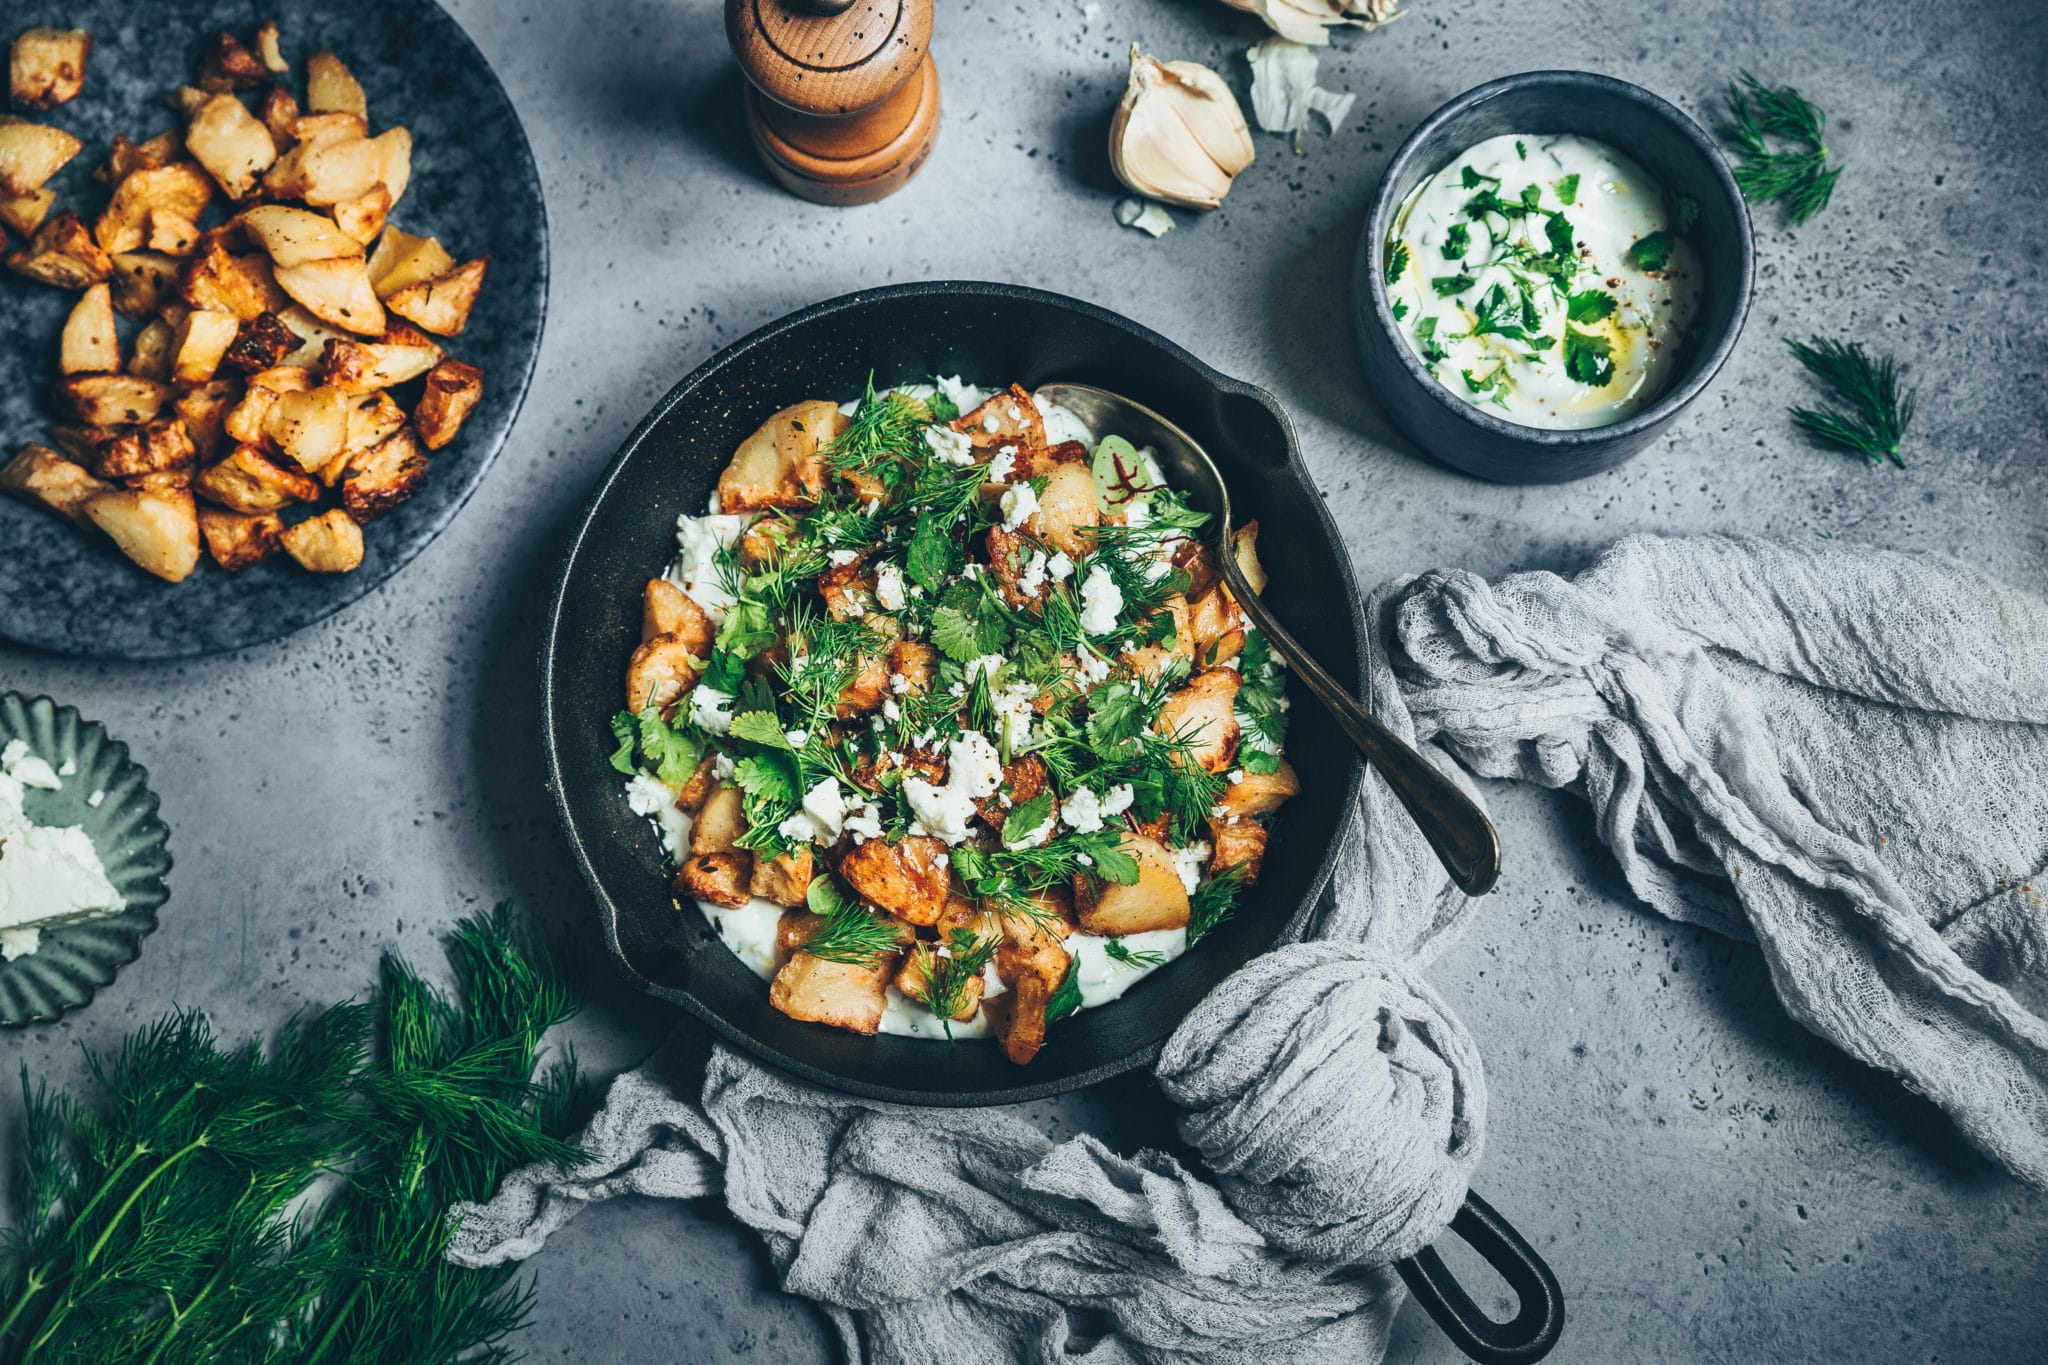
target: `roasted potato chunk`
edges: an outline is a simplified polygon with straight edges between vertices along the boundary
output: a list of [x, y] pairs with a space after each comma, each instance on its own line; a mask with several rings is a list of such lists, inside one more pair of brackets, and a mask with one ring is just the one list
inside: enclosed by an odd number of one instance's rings
[[242, 321], [233, 342], [223, 356], [222, 363], [230, 369], [245, 373], [255, 373], [275, 366], [300, 345], [300, 338], [275, 313], [265, 312], [252, 319]]
[[488, 265], [488, 259], [480, 258], [465, 263], [446, 275], [396, 291], [386, 301], [390, 309], [427, 331], [442, 336], [457, 336], [464, 330], [471, 309], [480, 291]]
[[824, 917], [804, 910], [788, 909], [779, 917], [776, 938], [776, 959], [779, 964], [785, 962], [820, 930], [826, 922]]
[[1249, 885], [1257, 881], [1269, 832], [1255, 821], [1247, 819], [1211, 819], [1209, 823], [1212, 851], [1207, 871], [1213, 876], [1234, 867], [1243, 868], [1243, 884]]
[[807, 846], [771, 859], [756, 856], [749, 884], [750, 894], [786, 907], [803, 906], [814, 873], [815, 861], [812, 849]]
[[278, 267], [274, 273], [278, 286], [317, 318], [332, 325], [365, 336], [381, 336], [386, 328], [386, 314], [369, 281], [364, 262], [361, 257], [337, 257]]
[[1166, 850], [1158, 841], [1138, 833], [1125, 833], [1118, 847], [1137, 861], [1139, 869], [1138, 881], [1128, 885], [1106, 882], [1097, 887], [1085, 878], [1077, 889], [1076, 907], [1080, 928], [1086, 933], [1102, 937], [1116, 937], [1148, 931], [1186, 927], [1191, 906], [1187, 889]]
[[409, 428], [403, 427], [364, 454], [347, 460], [348, 473], [340, 481], [342, 505], [358, 523], [364, 523], [390, 510], [419, 489], [427, 475], [427, 460]]
[[81, 141], [66, 130], [0, 116], [0, 193], [12, 197], [29, 195], [38, 190], [81, 149]]
[[1268, 581], [1268, 577], [1258, 557], [1257, 546], [1259, 523], [1253, 519], [1233, 532], [1232, 554], [1254, 594], [1262, 595]]
[[277, 160], [278, 150], [270, 132], [231, 92], [214, 95], [193, 114], [185, 135], [186, 148], [231, 199], [246, 199], [264, 172]]
[[340, 230], [358, 243], [365, 244], [375, 240], [386, 224], [394, 201], [393, 194], [380, 181], [363, 194], [333, 206], [334, 219]]
[[361, 528], [342, 509], [333, 509], [288, 528], [283, 534], [282, 541], [286, 553], [303, 568], [311, 572], [332, 573], [351, 572], [362, 564], [365, 549]]
[[182, 270], [182, 298], [189, 307], [230, 313], [245, 322], [269, 312], [277, 312], [286, 306], [286, 298], [266, 257], [255, 254], [239, 255], [229, 252], [219, 238], [209, 238]]
[[82, 89], [86, 63], [94, 39], [83, 30], [64, 30], [40, 27], [27, 29], [14, 40], [10, 54], [10, 86], [13, 103], [20, 108], [45, 111], [74, 99]]
[[[113, 272], [112, 260], [96, 244], [76, 215], [67, 210], [50, 217], [25, 246], [10, 252], [4, 260], [8, 268], [21, 275], [64, 289], [82, 290], [107, 279]], [[0, 135], [7, 129], [0, 126]]]
[[277, 465], [254, 445], [238, 445], [226, 458], [198, 473], [193, 484], [196, 493], [238, 513], [258, 515], [277, 511], [292, 504], [318, 501], [321, 490], [319, 482], [302, 471]]
[[224, 569], [233, 572], [256, 564], [276, 553], [281, 546], [282, 520], [274, 515], [245, 515], [203, 506], [198, 509], [199, 526], [209, 556]]
[[[1011, 810], [1047, 790], [1051, 782], [1050, 774], [1043, 760], [1035, 755], [1023, 755], [1002, 768], [1002, 781], [996, 793], [976, 801], [975, 806], [982, 820], [999, 833]], [[1057, 830], [1058, 801], [1055, 795], [1052, 815]]]
[[1207, 667], [1213, 667], [1237, 656], [1243, 648], [1248, 619], [1227, 585], [1219, 580], [1205, 593], [1189, 602], [1188, 621], [1193, 639], [1196, 659]]
[[187, 314], [174, 333], [172, 379], [179, 384], [197, 384], [211, 380], [237, 335], [242, 323], [233, 314], [202, 309], [196, 309]]
[[754, 856], [747, 850], [733, 849], [725, 851], [692, 855], [678, 870], [674, 884], [677, 894], [690, 896], [729, 908], [743, 907], [751, 901], [751, 893], [748, 888]]
[[691, 854], [697, 855], [731, 850], [748, 828], [743, 809], [743, 794], [736, 786], [717, 786], [707, 795], [697, 812], [691, 832]]
[[362, 257], [363, 249], [360, 243], [339, 229], [333, 221], [309, 210], [278, 204], [266, 204], [246, 210], [238, 220], [253, 241], [263, 249], [279, 268], [338, 257]]
[[1282, 758], [1276, 771], [1269, 774], [1247, 772], [1225, 788], [1215, 804], [1230, 816], [1242, 818], [1269, 813], [1300, 792], [1299, 778], [1290, 764]]
[[839, 874], [863, 900], [913, 925], [932, 925], [947, 902], [950, 880], [944, 843], [928, 836], [912, 835], [893, 845], [882, 839], [870, 839], [842, 854], [838, 867]]
[[661, 578], [650, 578], [644, 591], [642, 636], [643, 642], [665, 635], [674, 636], [699, 658], [709, 659], [715, 631], [709, 615], [678, 586]]
[[94, 237], [102, 249], [110, 254], [136, 251], [146, 245], [151, 212], [164, 211], [195, 224], [214, 195], [213, 181], [197, 166], [183, 161], [139, 168], [122, 178], [95, 226]]
[[321, 387], [302, 392], [278, 394], [263, 417], [263, 433], [283, 452], [310, 473], [321, 473], [344, 452], [347, 432], [348, 397], [334, 389]]
[[691, 648], [691, 644], [674, 635], [659, 635], [639, 645], [632, 655], [627, 668], [627, 709], [637, 712], [651, 705], [664, 710], [675, 704], [695, 684], [707, 655]]
[[929, 689], [937, 664], [937, 650], [931, 645], [909, 641], [898, 641], [891, 645], [890, 656], [891, 688], [895, 687], [894, 678], [900, 675], [905, 681], [906, 693], [921, 693]]
[[221, 32], [215, 36], [201, 64], [199, 83], [201, 90], [217, 92], [253, 88], [268, 80], [271, 73], [254, 53], [231, 33]]
[[1190, 746], [1190, 756], [1205, 772], [1223, 772], [1233, 764], [1241, 732], [1234, 710], [1234, 699], [1243, 679], [1235, 670], [1220, 667], [1205, 669], [1167, 699], [1161, 709], [1154, 727], [1162, 734], [1187, 740]]
[[810, 400], [784, 409], [768, 419], [740, 447], [719, 478], [717, 491], [722, 512], [732, 513], [773, 508], [806, 508], [815, 504], [823, 486], [824, 464], [819, 450], [843, 431], [850, 421], [828, 400]]
[[410, 131], [403, 127], [391, 127], [370, 140], [376, 151], [378, 171], [378, 183], [384, 187], [393, 206], [402, 199], [409, 184], [411, 163], [412, 141]]
[[1027, 976], [1013, 989], [983, 1003], [990, 1023], [1007, 1059], [1018, 1066], [1029, 1064], [1043, 1045], [1048, 1025], [1046, 1013], [1053, 992], [1038, 976]]
[[273, 197], [298, 199], [317, 207], [329, 207], [361, 197], [382, 180], [385, 156], [380, 144], [363, 136], [317, 136], [317, 129], [309, 129], [309, 119], [302, 118], [295, 128], [303, 140], [279, 157], [263, 178], [264, 189]]
[[279, 27], [276, 21], [266, 19], [260, 23], [254, 35], [257, 54], [265, 70], [272, 74], [288, 73], [289, 67], [281, 52]]
[[418, 237], [387, 226], [369, 259], [368, 270], [379, 298], [387, 298], [399, 291], [443, 276], [455, 270], [457, 263], [435, 238]]
[[113, 539], [121, 552], [146, 571], [169, 582], [180, 582], [196, 568], [200, 554], [200, 536], [196, 507], [190, 491], [143, 489], [114, 489], [96, 494], [83, 504], [86, 519]]
[[84, 506], [95, 495], [109, 490], [111, 485], [95, 477], [85, 468], [46, 446], [32, 443], [26, 445], [5, 465], [0, 467], [0, 490], [25, 500], [38, 503], [82, 526], [91, 524], [84, 513]]
[[769, 997], [774, 1008], [794, 1019], [830, 1025], [865, 1034], [877, 1033], [886, 1005], [886, 992], [894, 967], [894, 954], [884, 956], [873, 963], [859, 964], [819, 959], [800, 949], [780, 968], [770, 984]]
[[293, 130], [301, 117], [302, 111], [295, 97], [281, 85], [273, 83], [266, 90], [258, 110], [259, 116], [272, 137], [274, 146], [282, 150], [296, 140]]
[[407, 335], [395, 340], [391, 336], [398, 328], [387, 330], [385, 342], [367, 343], [338, 338], [326, 342], [321, 369], [324, 383], [350, 394], [363, 394], [392, 387], [426, 373], [440, 360], [440, 347], [406, 328]]
[[176, 258], [153, 252], [116, 253], [110, 260], [113, 301], [118, 312], [131, 319], [141, 319], [156, 313], [166, 298], [174, 297], [181, 265]]
[[1032, 458], [1045, 448], [1043, 421], [1029, 394], [1021, 386], [1013, 384], [1006, 390], [993, 394], [973, 411], [960, 416], [951, 423], [952, 429], [966, 434], [977, 449], [992, 452], [1001, 446], [1012, 444], [1019, 446], [1019, 468], [1030, 468]]
[[66, 407], [77, 420], [89, 426], [105, 427], [146, 422], [158, 417], [171, 396], [171, 390], [165, 385], [132, 376], [114, 374], [75, 375], [60, 382], [58, 392]]
[[[911, 947], [896, 975], [894, 985], [906, 996], [931, 1008], [935, 977], [948, 969], [935, 945], [919, 943]], [[985, 985], [984, 979], [978, 973], [961, 981], [956, 1006], [947, 1017], [956, 1022], [963, 1022], [973, 1018], [979, 1009]]]
[[196, 449], [181, 418], [172, 417], [138, 424], [108, 428], [104, 438], [95, 446], [89, 468], [102, 479], [132, 479], [147, 475], [188, 469], [196, 462]]
[[110, 286], [103, 282], [88, 287], [73, 308], [60, 335], [59, 370], [64, 375], [118, 372], [122, 367]]
[[44, 220], [55, 200], [55, 192], [46, 187], [21, 196], [0, 195], [0, 225], [25, 239], [33, 236]]
[[344, 63], [333, 52], [321, 51], [310, 55], [306, 60], [308, 107], [315, 112], [345, 112], [361, 117], [367, 117], [367, 103], [362, 87]]
[[1025, 522], [1026, 527], [1061, 551], [1077, 559], [1094, 549], [1094, 538], [1089, 532], [1100, 522], [1092, 473], [1086, 465], [1063, 463], [1054, 466], [1046, 476], [1046, 487], [1038, 496], [1039, 508]]
[[441, 360], [428, 374], [422, 394], [414, 410], [413, 420], [424, 444], [431, 450], [443, 449], [452, 441], [482, 396], [483, 372], [475, 366], [451, 358]]

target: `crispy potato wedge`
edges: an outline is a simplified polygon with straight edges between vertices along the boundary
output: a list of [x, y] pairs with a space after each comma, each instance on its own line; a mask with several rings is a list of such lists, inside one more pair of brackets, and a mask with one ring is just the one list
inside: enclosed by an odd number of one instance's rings
[[233, 314], [194, 308], [176, 329], [173, 345], [173, 380], [180, 384], [197, 384], [211, 380], [242, 324]]
[[383, 335], [387, 324], [385, 312], [370, 283], [363, 258], [357, 257], [318, 260], [276, 269], [275, 274], [278, 285], [319, 320], [360, 335], [375, 337]]
[[771, 858], [756, 856], [749, 883], [750, 894], [788, 908], [805, 905], [809, 886], [815, 874], [815, 860], [812, 848], [805, 846], [794, 852]]
[[84, 513], [84, 503], [97, 494], [108, 490], [113, 486], [93, 476], [85, 467], [66, 458], [54, 449], [30, 442], [0, 469], [0, 490], [25, 500], [38, 503], [82, 526], [91, 525]]
[[151, 421], [157, 418], [172, 396], [166, 385], [131, 376], [114, 374], [75, 375], [59, 382], [58, 392], [66, 407], [79, 421], [89, 426], [106, 427]]
[[363, 195], [336, 205], [333, 210], [334, 220], [341, 230], [358, 243], [365, 245], [376, 239], [385, 226], [394, 201], [389, 189], [379, 182]]
[[199, 461], [214, 459], [223, 441], [226, 417], [240, 395], [242, 389], [238, 384], [216, 380], [189, 388], [178, 395], [174, 405], [194, 444]]
[[268, 128], [232, 93], [221, 93], [212, 97], [193, 114], [184, 138], [189, 153], [215, 180], [230, 199], [244, 199], [252, 191], [262, 174], [278, 160], [278, 148]]
[[1017, 987], [985, 1002], [984, 1006], [992, 1028], [1007, 1059], [1015, 1065], [1028, 1065], [1043, 1045], [1048, 1027], [1046, 1012], [1053, 992], [1036, 975], [1025, 977]]
[[411, 170], [412, 140], [409, 130], [400, 126], [387, 129], [371, 140], [377, 150], [378, 180], [388, 193], [393, 206], [402, 199], [409, 184]]
[[230, 369], [244, 373], [255, 373], [275, 366], [300, 345], [300, 339], [275, 313], [265, 312], [252, 319], [241, 322], [236, 336], [223, 358], [223, 364]]
[[1168, 697], [1155, 722], [1155, 729], [1166, 736], [1186, 738], [1190, 745], [1190, 756], [1207, 772], [1223, 772], [1233, 764], [1240, 737], [1240, 727], [1234, 713], [1234, 699], [1243, 680], [1235, 670], [1218, 667], [1205, 669]]
[[175, 129], [170, 129], [138, 144], [118, 135], [113, 138], [108, 157], [94, 172], [95, 180], [110, 187], [117, 185], [136, 170], [160, 168], [182, 159], [184, 154], [182, 133]]
[[626, 679], [628, 709], [637, 712], [651, 706], [665, 711], [679, 701], [694, 685], [701, 671], [699, 664], [706, 656], [692, 650], [689, 644], [676, 635], [659, 635], [637, 646], [628, 663]]
[[305, 570], [318, 573], [340, 573], [352, 571], [360, 566], [364, 558], [365, 546], [361, 529], [343, 509], [336, 508], [296, 524], [282, 532], [282, 543], [286, 553]]
[[300, 392], [280, 393], [264, 415], [263, 432], [280, 451], [310, 473], [319, 474], [341, 456], [346, 446], [348, 403], [347, 396], [334, 389], [322, 387]]
[[137, 333], [132, 342], [131, 355], [126, 367], [129, 374], [156, 382], [169, 382], [172, 357], [171, 347], [176, 331], [169, 322], [161, 318], [154, 318]]
[[232, 33], [220, 32], [213, 39], [201, 63], [198, 83], [201, 89], [210, 92], [224, 92], [255, 87], [269, 81], [271, 73], [254, 52]]
[[183, 269], [181, 295], [187, 306], [229, 313], [244, 321], [285, 308], [287, 300], [266, 256], [254, 253], [243, 255], [230, 253], [219, 239], [209, 239]]
[[113, 271], [111, 259], [97, 245], [76, 215], [67, 209], [48, 219], [25, 247], [15, 249], [6, 256], [7, 267], [19, 274], [64, 289], [84, 289], [109, 278]]
[[404, 427], [362, 455], [349, 458], [340, 486], [343, 507], [360, 524], [385, 513], [410, 496], [425, 482], [428, 461], [410, 429]]
[[165, 299], [176, 296], [180, 264], [176, 258], [153, 252], [116, 253], [110, 260], [114, 307], [125, 317], [138, 320], [156, 313]]
[[1219, 579], [1207, 592], [1189, 602], [1188, 622], [1194, 643], [1196, 660], [1206, 667], [1217, 666], [1235, 657], [1243, 650], [1249, 621], [1229, 587]]
[[248, 515], [202, 506], [197, 511], [200, 529], [208, 555], [224, 569], [231, 572], [247, 568], [272, 556], [281, 548], [283, 524], [280, 518], [270, 514]]
[[728, 513], [774, 508], [802, 508], [814, 505], [823, 486], [824, 468], [820, 447], [839, 435], [851, 421], [829, 400], [811, 400], [790, 406], [768, 418], [739, 448], [719, 478], [717, 489], [721, 509]]
[[[366, 137], [330, 136], [301, 141], [278, 159], [264, 177], [264, 186], [271, 195], [283, 198], [297, 198], [312, 206], [329, 207], [361, 196], [383, 180], [386, 154], [378, 144]], [[307, 131], [309, 120], [303, 117], [295, 127]]]
[[94, 41], [88, 32], [39, 27], [25, 30], [14, 40], [10, 53], [10, 87], [13, 103], [19, 108], [46, 111], [75, 98], [82, 89], [87, 59]]
[[358, 339], [344, 329], [335, 328], [315, 317], [301, 305], [293, 302], [277, 313], [278, 318], [297, 339], [298, 345], [279, 361], [278, 365], [317, 371], [323, 359], [327, 341], [338, 338]]
[[1247, 582], [1255, 594], [1262, 595], [1268, 581], [1268, 577], [1259, 559], [1257, 548], [1259, 524], [1255, 519], [1236, 529], [1232, 542], [1232, 553]]
[[295, 97], [282, 85], [273, 83], [266, 91], [258, 108], [258, 115], [272, 137], [273, 145], [281, 153], [297, 140], [294, 131], [303, 113]]
[[0, 225], [25, 239], [32, 237], [45, 219], [54, 202], [55, 192], [46, 187], [21, 196], [0, 195]]
[[338, 228], [333, 220], [309, 210], [280, 204], [266, 204], [249, 209], [240, 215], [239, 221], [252, 240], [269, 255], [275, 266], [286, 267], [338, 257], [363, 257], [363, 244]]
[[196, 224], [214, 195], [214, 182], [194, 163], [178, 161], [166, 165], [136, 169], [122, 179], [94, 228], [94, 237], [103, 250], [111, 254], [138, 250], [146, 245], [151, 212], [161, 210]]
[[673, 884], [676, 895], [693, 897], [729, 908], [743, 907], [751, 901], [749, 887], [753, 855], [743, 848], [693, 855], [679, 868]]
[[418, 237], [387, 226], [369, 259], [368, 270], [379, 298], [387, 298], [403, 289], [446, 275], [456, 268], [457, 263], [435, 238]]
[[254, 34], [256, 52], [264, 67], [269, 73], [280, 74], [288, 73], [289, 67], [281, 52], [279, 27], [275, 20], [267, 19], [260, 23]]
[[441, 336], [458, 336], [466, 325], [469, 313], [480, 291], [488, 265], [487, 257], [465, 262], [447, 275], [399, 290], [385, 301], [392, 310], [425, 330]]
[[180, 417], [169, 417], [147, 422], [107, 428], [103, 437], [94, 448], [88, 466], [97, 477], [110, 480], [134, 479], [147, 475], [188, 470], [196, 461], [196, 448]]
[[1092, 896], [1077, 895], [1076, 904], [1079, 926], [1085, 933], [1107, 938], [1155, 930], [1181, 928], [1187, 925], [1191, 906], [1188, 892], [1166, 849], [1157, 841], [1144, 835], [1126, 832], [1118, 847], [1138, 861], [1139, 879], [1133, 884], [1102, 883]]
[[195, 251], [202, 234], [197, 224], [167, 209], [151, 209], [148, 215], [145, 245], [148, 250], [178, 257], [188, 256]]
[[23, 196], [35, 192], [78, 153], [82, 145], [79, 139], [65, 130], [0, 115], [0, 195]]
[[226, 417], [225, 430], [236, 442], [275, 448], [265, 430], [271, 409], [280, 393], [303, 393], [313, 387], [312, 377], [304, 370], [287, 365], [251, 374], [245, 392]]
[[734, 848], [739, 837], [746, 832], [748, 826], [743, 811], [743, 794], [738, 787], [718, 786], [709, 793], [697, 813], [691, 832], [690, 852], [694, 855], [722, 852]]
[[196, 568], [200, 555], [200, 536], [196, 506], [189, 490], [113, 489], [93, 495], [82, 508], [90, 523], [111, 537], [121, 552], [150, 574], [174, 583], [183, 581]]
[[363, 89], [346, 65], [333, 52], [321, 51], [310, 55], [306, 60], [308, 107], [316, 112], [345, 112], [366, 118], [367, 104]]
[[665, 579], [650, 578], [644, 590], [642, 636], [643, 642], [665, 635], [674, 636], [697, 656], [708, 660], [715, 629], [708, 615], [684, 590]]
[[408, 329], [394, 341], [391, 336], [398, 329], [390, 328], [383, 343], [365, 343], [339, 338], [326, 342], [321, 370], [324, 382], [352, 395], [382, 390], [415, 378], [434, 368], [441, 358], [441, 347]]
[[292, 140], [302, 143], [315, 143], [369, 138], [368, 124], [362, 116], [347, 112], [304, 113], [291, 127]]
[[1251, 885], [1257, 881], [1269, 831], [1253, 820], [1213, 820], [1208, 821], [1212, 852], [1207, 869], [1212, 876], [1234, 867], [1242, 869], [1243, 885]]
[[348, 398], [344, 459], [330, 468], [328, 482], [332, 485], [345, 471], [348, 464], [394, 436], [407, 424], [406, 414], [386, 392], [377, 391], [366, 395], [355, 395]]
[[1246, 772], [1237, 780], [1224, 788], [1216, 803], [1216, 807], [1231, 816], [1242, 818], [1269, 813], [1300, 792], [1301, 788], [1296, 772], [1286, 760], [1282, 758], [1276, 771], [1270, 774]]
[[780, 968], [770, 983], [769, 996], [772, 1006], [792, 1019], [825, 1024], [869, 1035], [878, 1032], [886, 1005], [886, 992], [895, 966], [894, 955], [887, 955], [873, 963], [859, 964], [825, 960], [799, 950]]
[[61, 333], [59, 352], [59, 372], [66, 375], [115, 372], [121, 369], [120, 347], [115, 325], [110, 285], [102, 281], [87, 288], [73, 308]]
[[839, 875], [865, 901], [913, 925], [932, 925], [946, 903], [951, 882], [943, 842], [929, 836], [911, 835], [892, 845], [881, 839], [871, 839], [843, 853], [837, 868]]
[[295, 503], [315, 503], [321, 495], [321, 484], [303, 471], [276, 464], [255, 445], [239, 445], [224, 459], [198, 472], [192, 484], [196, 493], [235, 512], [256, 515], [278, 511]]
[[1006, 444], [1019, 445], [1019, 467], [1038, 472], [1033, 458], [1046, 447], [1043, 420], [1029, 394], [1021, 386], [1013, 384], [1009, 389], [994, 393], [973, 411], [959, 416], [950, 424], [955, 431], [965, 433], [978, 450], [992, 450]]

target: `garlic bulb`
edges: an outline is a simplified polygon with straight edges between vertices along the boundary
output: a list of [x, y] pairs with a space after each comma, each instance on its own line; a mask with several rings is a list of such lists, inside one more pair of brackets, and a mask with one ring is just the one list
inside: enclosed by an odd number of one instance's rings
[[1222, 0], [1232, 7], [1258, 16], [1276, 33], [1291, 41], [1313, 45], [1325, 45], [1328, 41], [1327, 29], [1332, 26], [1349, 25], [1376, 28], [1399, 16], [1398, 0]]
[[1255, 159], [1250, 133], [1234, 96], [1219, 74], [1189, 60], [1161, 63], [1132, 45], [1129, 81], [1112, 121], [1109, 140], [1112, 165], [1121, 181], [1141, 195], [1190, 208], [1215, 209], [1230, 189], [1235, 175]]

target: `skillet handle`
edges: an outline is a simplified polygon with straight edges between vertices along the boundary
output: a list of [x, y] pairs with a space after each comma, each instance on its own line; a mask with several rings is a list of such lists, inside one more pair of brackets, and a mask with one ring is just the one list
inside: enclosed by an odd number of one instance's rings
[[1563, 1325], [1563, 1301], [1559, 1283], [1543, 1259], [1511, 1225], [1476, 1193], [1469, 1192], [1449, 1228], [1477, 1251], [1505, 1280], [1518, 1299], [1516, 1316], [1504, 1323], [1488, 1318], [1459, 1283], [1433, 1248], [1428, 1247], [1395, 1264], [1407, 1287], [1448, 1338], [1466, 1354], [1483, 1365], [1526, 1365], [1541, 1360], [1557, 1344]]

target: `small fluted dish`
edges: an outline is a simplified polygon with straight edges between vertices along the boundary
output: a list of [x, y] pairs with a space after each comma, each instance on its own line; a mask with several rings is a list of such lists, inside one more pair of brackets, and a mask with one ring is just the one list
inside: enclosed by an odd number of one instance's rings
[[126, 965], [140, 955], [142, 940], [157, 927], [158, 913], [168, 897], [167, 875], [171, 866], [167, 828], [158, 817], [158, 797], [149, 789], [147, 771], [132, 759], [125, 744], [110, 737], [104, 726], [49, 698], [0, 692], [0, 749], [16, 738], [63, 775], [61, 790], [30, 789], [26, 795], [26, 812], [37, 825], [82, 826], [125, 905], [113, 914], [42, 931], [36, 950], [0, 964], [0, 1026], [17, 1027], [55, 1020], [68, 1010], [82, 1007]]

